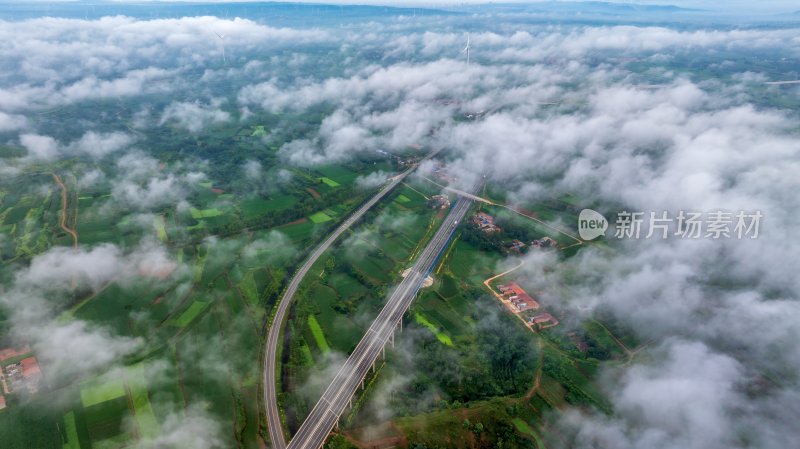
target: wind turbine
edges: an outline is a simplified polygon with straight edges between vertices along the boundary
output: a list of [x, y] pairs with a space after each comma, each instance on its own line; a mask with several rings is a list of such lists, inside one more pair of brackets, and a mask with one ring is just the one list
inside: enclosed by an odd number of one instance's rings
[[226, 66], [227, 63], [226, 59], [225, 50], [224, 39], [225, 35], [220, 35], [220, 34], [215, 32], [215, 33], [220, 40], [222, 49], [222, 53], [223, 61]]
[[469, 65], [470, 59], [470, 48], [471, 50], [470, 41], [470, 37], [468, 33], [467, 38], [467, 42], [465, 48], [461, 51], [466, 54], [466, 61], [467, 65]]

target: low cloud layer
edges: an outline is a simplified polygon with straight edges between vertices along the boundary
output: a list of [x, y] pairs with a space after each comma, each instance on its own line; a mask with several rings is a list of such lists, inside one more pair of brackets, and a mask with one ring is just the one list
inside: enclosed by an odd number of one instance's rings
[[[0, 294], [0, 305], [10, 317], [12, 339], [32, 346], [40, 360], [51, 384], [58, 385], [63, 381], [96, 373], [120, 362], [122, 358], [141, 348], [143, 341], [118, 335], [100, 325], [76, 319], [54, 319], [67, 308], [71, 290], [82, 292], [87, 295], [97, 292], [110, 282], [129, 283], [149, 270], [168, 268], [173, 269], [178, 265], [166, 254], [165, 249], [150, 241], [145, 241], [132, 251], [126, 252], [114, 245], [106, 244], [90, 248], [73, 249], [57, 247], [33, 258], [29, 266], [18, 271], [12, 284]], [[78, 365], [74, 360], [82, 360]]]
[[77, 140], [66, 145], [60, 144], [57, 140], [50, 136], [35, 134], [22, 134], [19, 139], [22, 146], [27, 151], [29, 159], [49, 161], [60, 157], [79, 156], [87, 156], [98, 159], [130, 146], [134, 140], [130, 135], [121, 132], [99, 133], [90, 130]]
[[[564, 310], [564, 323], [576, 322], [594, 312], [610, 313], [648, 345], [629, 366], [606, 366], [599, 381], [616, 413], [610, 417], [590, 410], [570, 411], [554, 419], [577, 447], [656, 448], [791, 447], [797, 439], [800, 358], [797, 244], [800, 145], [797, 131], [796, 86], [764, 86], [765, 82], [788, 78], [799, 56], [798, 28], [738, 28], [529, 24], [498, 15], [481, 31], [450, 18], [420, 26], [404, 18], [381, 24], [381, 31], [276, 28], [245, 19], [225, 20], [213, 17], [147, 20], [118, 16], [93, 21], [49, 18], [1, 23], [0, 58], [9, 69], [0, 80], [0, 131], [28, 164], [78, 156], [96, 160], [115, 156], [114, 173], [92, 170], [80, 181], [86, 185], [107, 179], [114, 201], [149, 218], [152, 210], [184, 204], [194, 185], [205, 177], [203, 162], [175, 163], [167, 169], [148, 151], [147, 126], [173, 127], [197, 137], [209, 128], [236, 125], [260, 114], [311, 114], [320, 118], [276, 149], [282, 163], [304, 166], [350, 161], [356, 154], [403, 151], [410, 146], [446, 150], [450, 172], [461, 180], [483, 175], [513, 202], [529, 204], [570, 193], [587, 207], [649, 211], [760, 210], [764, 215], [760, 237], [754, 240], [655, 240], [611, 241], [608, 249], [587, 245], [574, 257], [562, 262], [551, 256], [531, 255], [520, 273], [550, 301]], [[45, 252], [20, 269], [0, 299], [13, 318], [12, 335], [33, 345], [45, 363], [68, 375], [91, 373], [135, 352], [142, 344], [83, 321], [53, 321], [64, 292], [75, 282], [93, 291], [142, 267], [171, 262], [162, 247], [149, 242], [129, 252], [112, 245]], [[96, 127], [89, 119], [75, 124], [73, 137], [63, 138], [40, 112], [128, 98], [143, 99], [135, 111], [121, 111], [119, 130]], [[219, 446], [213, 421], [202, 407], [167, 420], [161, 439], [142, 442], [143, 447], [164, 447], [191, 440], [193, 447]], [[247, 260], [294, 249], [283, 234], [271, 234], [241, 250]], [[244, 182], [257, 184], [270, 169], [248, 152], [237, 164]], [[1, 173], [17, 174], [24, 163], [11, 159], [0, 163]], [[472, 51], [469, 65], [461, 52], [469, 27]], [[366, 188], [379, 183], [380, 173], [358, 179]], [[409, 221], [381, 218], [381, 226], [406, 226]], [[360, 235], [360, 251], [370, 251], [370, 235]], [[224, 36], [225, 60], [217, 33]], [[766, 59], [775, 71], [761, 70]], [[85, 364], [69, 364], [78, 356]]]

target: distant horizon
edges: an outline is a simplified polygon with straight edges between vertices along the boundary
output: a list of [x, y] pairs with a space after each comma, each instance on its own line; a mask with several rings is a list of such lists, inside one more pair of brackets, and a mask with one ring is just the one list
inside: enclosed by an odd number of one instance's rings
[[671, 1], [649, 0], [636, 1], [614, 0], [508, 0], [496, 2], [485, 0], [437, 0], [433, 1], [413, 0], [408, 1], [388, 0], [272, 0], [29, 0], [25, 1], [5, 0], [0, 0], [0, 4], [61, 3], [130, 3], [134, 4], [149, 3], [194, 3], [198, 4], [255, 3], [289, 3], [312, 4], [347, 5], [383, 6], [400, 8], [405, 7], [423, 7], [432, 8], [486, 5], [554, 3], [610, 3], [647, 6], [672, 6], [680, 8], [704, 10], [710, 12], [728, 13], [739, 12], [772, 14], [779, 13], [795, 13], [800, 12], [800, 5], [793, 1], [785, 0], [770, 0], [755, 2], [744, 0], [734, 0], [723, 3], [711, 0], [677, 0]]

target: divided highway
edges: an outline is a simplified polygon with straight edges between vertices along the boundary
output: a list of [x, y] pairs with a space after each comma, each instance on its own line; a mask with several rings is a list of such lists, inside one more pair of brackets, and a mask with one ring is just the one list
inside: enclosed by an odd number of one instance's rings
[[417, 167], [413, 167], [392, 178], [381, 190], [349, 217], [321, 244], [314, 250], [295, 274], [281, 299], [269, 330], [265, 349], [263, 377], [264, 393], [264, 400], [271, 442], [274, 449], [285, 449], [286, 445], [277, 402], [276, 381], [277, 351], [280, 338], [280, 332], [291, 302], [302, 280], [317, 260], [334, 242], [343, 233], [356, 222], [371, 208]]
[[[422, 252], [410, 271], [391, 294], [386, 304], [352, 353], [338, 372], [329, 386], [289, 444], [288, 449], [318, 449], [322, 447], [327, 436], [336, 424], [341, 414], [349, 403], [356, 390], [383, 349], [414, 299], [424, 280], [434, 266], [439, 256], [446, 246], [450, 238], [467, 211], [473, 200], [469, 198], [460, 198], [450, 212], [432, 239]], [[275, 388], [274, 382], [267, 388]], [[283, 446], [273, 446], [282, 449]]]

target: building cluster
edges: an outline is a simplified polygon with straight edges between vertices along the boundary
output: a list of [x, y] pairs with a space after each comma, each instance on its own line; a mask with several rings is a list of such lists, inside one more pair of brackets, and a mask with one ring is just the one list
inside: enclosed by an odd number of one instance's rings
[[540, 307], [539, 303], [533, 298], [521, 287], [515, 282], [497, 286], [499, 290], [514, 307], [518, 313], [527, 310], [535, 310]]
[[496, 225], [494, 217], [490, 215], [483, 212], [478, 212], [474, 217], [473, 215], [472, 221], [480, 230], [486, 233], [492, 233], [501, 231], [501, 228]]
[[[511, 282], [497, 287], [506, 300], [511, 304], [512, 308], [515, 313], [538, 310], [540, 308], [540, 304], [515, 282]], [[543, 312], [527, 318], [526, 323], [532, 328], [535, 326], [538, 331], [559, 324], [558, 320], [548, 312]]]
[[442, 209], [442, 210], [450, 208], [450, 200], [448, 196], [443, 194], [441, 195], [434, 195], [430, 198], [429, 203], [432, 208], [437, 209]]
[[521, 253], [526, 246], [526, 244], [518, 239], [513, 239], [509, 245], [509, 250], [514, 252]]
[[[2, 394], [0, 394], [0, 409], [6, 408], [6, 395], [11, 393], [24, 392], [32, 394], [38, 392], [40, 384], [42, 380], [42, 374], [37, 359], [33, 356], [24, 357], [29, 354], [31, 350], [27, 347], [20, 349], [7, 348], [0, 350], [0, 386], [2, 389]], [[16, 358], [25, 357], [18, 361], [6, 363], [9, 359], [18, 359]]]
[[532, 247], [541, 248], [555, 248], [558, 246], [557, 241], [549, 237], [546, 236], [542, 238], [534, 240], [530, 243]]
[[549, 327], [553, 327], [559, 324], [558, 320], [549, 313], [545, 312], [529, 318], [528, 323], [532, 326], [537, 326], [539, 330]]

